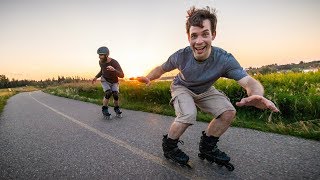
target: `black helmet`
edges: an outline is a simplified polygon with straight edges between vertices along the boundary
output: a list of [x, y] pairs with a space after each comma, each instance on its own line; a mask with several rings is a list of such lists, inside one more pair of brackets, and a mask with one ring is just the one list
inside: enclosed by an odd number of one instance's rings
[[109, 49], [107, 47], [103, 46], [104, 47], [100, 47], [97, 51], [97, 54], [103, 54], [107, 56], [109, 55]]

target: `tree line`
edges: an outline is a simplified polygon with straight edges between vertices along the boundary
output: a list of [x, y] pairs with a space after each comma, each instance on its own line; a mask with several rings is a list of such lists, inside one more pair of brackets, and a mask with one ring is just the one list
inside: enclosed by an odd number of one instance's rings
[[[263, 75], [280, 72], [306, 72], [306, 70], [318, 71], [320, 68], [320, 61], [316, 61], [306, 62], [300, 61], [300, 62], [296, 64], [294, 63], [282, 65], [275, 64], [267, 65], [255, 68], [254, 67], [250, 67], [245, 69], [248, 74], [253, 75], [261, 74]], [[170, 76], [164, 76], [159, 79], [161, 80], [172, 80], [175, 76], [176, 75], [172, 75]]]
[[[77, 76], [75, 77], [70, 77], [58, 76], [57, 80], [55, 78], [37, 81], [33, 80], [18, 80], [12, 79], [11, 81], [4, 75], [0, 75], [0, 88], [10, 88], [26, 86], [35, 86], [39, 87], [44, 88], [48, 86], [57, 85], [64, 83], [68, 83], [85, 81], [89, 81], [89, 80]], [[285, 72], [289, 71], [296, 72], [302, 72], [303, 70], [310, 69], [320, 69], [320, 61], [316, 61], [306, 62], [300, 61], [299, 63], [295, 64], [294, 63], [282, 65], [274, 64], [263, 66], [258, 68], [254, 68], [250, 67], [246, 69], [247, 72], [252, 75], [257, 74], [268, 74], [278, 72]], [[175, 76], [169, 77], [162, 77], [161, 80], [166, 80], [171, 79]]]
[[287, 71], [296, 72], [303, 72], [304, 70], [313, 69], [320, 69], [320, 61], [316, 61], [306, 62], [300, 61], [300, 62], [296, 64], [294, 63], [282, 65], [275, 64], [267, 65], [258, 68], [254, 68], [250, 67], [245, 70], [250, 74], [267, 74], [279, 72], [289, 72]]
[[80, 82], [84, 81], [88, 81], [87, 79], [76, 76], [77, 77], [70, 77], [58, 76], [58, 78], [57, 79], [53, 78], [51, 79], [49, 78], [45, 80], [35, 81], [37, 80], [17, 80], [15, 79], [9, 80], [9, 78], [4, 75], [0, 75], [0, 89], [3, 88], [11, 88], [27, 86], [35, 86], [39, 87], [44, 88], [48, 86], [57, 85], [65, 83]]

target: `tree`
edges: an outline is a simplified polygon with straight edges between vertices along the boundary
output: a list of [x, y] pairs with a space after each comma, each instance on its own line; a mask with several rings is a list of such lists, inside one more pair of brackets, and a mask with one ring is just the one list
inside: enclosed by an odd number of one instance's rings
[[0, 75], [0, 88], [8, 88], [9, 86], [9, 79], [4, 75]]

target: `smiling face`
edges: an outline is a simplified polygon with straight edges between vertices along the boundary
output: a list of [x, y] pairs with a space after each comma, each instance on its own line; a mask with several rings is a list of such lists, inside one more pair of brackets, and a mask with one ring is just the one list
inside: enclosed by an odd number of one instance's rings
[[204, 19], [202, 24], [203, 26], [202, 28], [197, 26], [190, 26], [190, 30], [188, 34], [188, 38], [190, 45], [191, 48], [193, 52], [194, 58], [198, 61], [202, 61], [206, 60], [209, 56], [211, 52], [211, 45], [216, 35], [216, 32], [212, 32], [211, 29], [211, 25], [210, 20], [206, 19]]

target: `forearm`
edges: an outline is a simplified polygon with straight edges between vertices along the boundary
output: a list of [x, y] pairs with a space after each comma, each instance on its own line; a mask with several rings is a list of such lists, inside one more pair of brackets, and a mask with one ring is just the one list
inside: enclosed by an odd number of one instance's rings
[[253, 81], [252, 80], [256, 82], [252, 83], [254, 82], [249, 83], [248, 87], [246, 89], [248, 96], [254, 95], [258, 95], [263, 96], [264, 94], [264, 89], [260, 82], [256, 80], [253, 79], [249, 81]]
[[249, 76], [247, 76], [237, 82], [246, 90], [248, 96], [254, 95], [258, 95], [263, 96], [264, 94], [264, 89], [260, 82]]
[[117, 77], [122, 78], [124, 77], [124, 75], [123, 71], [117, 70], [115, 70], [116, 72]]
[[101, 77], [102, 73], [102, 70], [98, 71], [100, 72], [94, 77], [98, 78]]
[[146, 77], [151, 81], [157, 79], [161, 77], [161, 75], [165, 73], [165, 70], [164, 72], [161, 66], [158, 66], [152, 70]]

